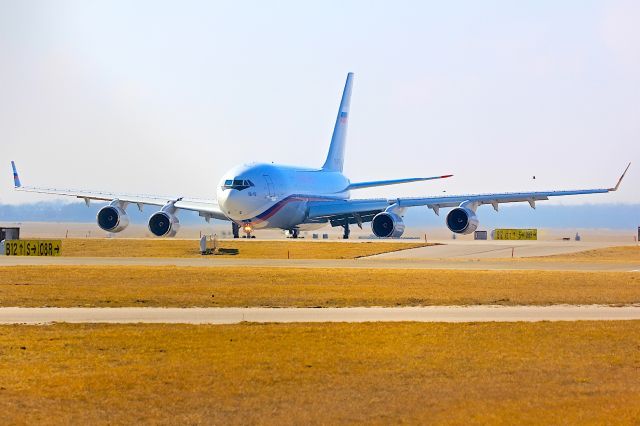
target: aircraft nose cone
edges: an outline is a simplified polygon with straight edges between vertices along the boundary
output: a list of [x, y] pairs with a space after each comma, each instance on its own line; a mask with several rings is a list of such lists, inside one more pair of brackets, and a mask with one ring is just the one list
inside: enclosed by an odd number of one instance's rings
[[225, 190], [219, 195], [218, 202], [223, 212], [227, 215], [232, 218], [237, 218], [241, 215], [243, 210], [242, 195], [236, 190]]
[[225, 210], [226, 202], [227, 202], [228, 194], [229, 191], [218, 191], [217, 196], [216, 196], [218, 204], [223, 211]]

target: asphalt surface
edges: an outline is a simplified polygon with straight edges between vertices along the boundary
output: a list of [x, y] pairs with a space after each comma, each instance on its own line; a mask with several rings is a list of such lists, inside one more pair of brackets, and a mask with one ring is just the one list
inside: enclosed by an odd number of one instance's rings
[[273, 323], [316, 322], [396, 322], [401, 321], [458, 323], [463, 322], [523, 322], [595, 320], [640, 320], [640, 306], [613, 307], [598, 305], [555, 305], [551, 306], [445, 306], [385, 308], [381, 307], [331, 308], [20, 308], [14, 307], [0, 308], [0, 324], [44, 324], [56, 322], [81, 323], [176, 323], [199, 324], [234, 324], [242, 322]]

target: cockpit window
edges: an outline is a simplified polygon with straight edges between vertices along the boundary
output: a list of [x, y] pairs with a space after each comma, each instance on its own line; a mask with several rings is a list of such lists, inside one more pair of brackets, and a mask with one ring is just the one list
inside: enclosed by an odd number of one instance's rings
[[223, 187], [224, 190], [229, 189], [235, 189], [240, 191], [248, 188], [254, 186], [254, 185], [250, 180], [238, 179], [237, 178], [233, 179], [225, 180]]

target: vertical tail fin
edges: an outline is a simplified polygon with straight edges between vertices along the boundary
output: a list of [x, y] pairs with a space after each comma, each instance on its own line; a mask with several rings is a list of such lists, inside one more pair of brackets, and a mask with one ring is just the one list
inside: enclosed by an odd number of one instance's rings
[[14, 183], [14, 187], [17, 188], [21, 187], [21, 184], [16, 167], [14, 161], [11, 161], [12, 168], [13, 172]]
[[349, 110], [353, 79], [353, 73], [348, 73], [341, 101], [334, 129], [328, 154], [322, 169], [328, 171], [335, 171], [342, 172], [343, 168], [344, 156]]

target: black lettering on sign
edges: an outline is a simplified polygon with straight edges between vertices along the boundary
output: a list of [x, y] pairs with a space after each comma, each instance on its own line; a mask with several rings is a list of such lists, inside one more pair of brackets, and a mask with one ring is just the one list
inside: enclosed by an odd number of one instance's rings
[[14, 240], [5, 242], [5, 255], [10, 256], [60, 256], [60, 246], [61, 242], [56, 240]]

